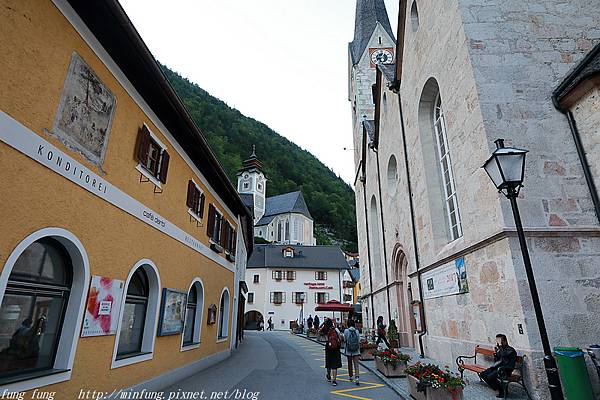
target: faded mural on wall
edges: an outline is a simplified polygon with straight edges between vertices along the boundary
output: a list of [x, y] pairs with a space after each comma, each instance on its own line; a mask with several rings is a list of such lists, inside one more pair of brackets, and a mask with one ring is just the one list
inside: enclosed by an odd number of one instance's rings
[[103, 161], [116, 103], [115, 97], [93, 71], [78, 54], [73, 53], [67, 74], [54, 125], [54, 134], [60, 138], [67, 146], [81, 153], [90, 161], [99, 166]]

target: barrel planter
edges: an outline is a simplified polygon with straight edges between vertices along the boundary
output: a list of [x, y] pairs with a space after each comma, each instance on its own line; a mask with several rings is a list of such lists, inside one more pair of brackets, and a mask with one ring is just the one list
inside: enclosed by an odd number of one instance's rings
[[407, 361], [398, 361], [394, 367], [391, 363], [385, 364], [379, 357], [375, 357], [375, 361], [377, 370], [387, 377], [406, 377], [405, 370], [407, 367]]
[[374, 356], [371, 353], [371, 352], [376, 349], [361, 349], [361, 351], [359, 359], [362, 361], [370, 361], [374, 360]]
[[461, 387], [454, 395], [445, 388], [437, 388], [427, 387], [425, 392], [418, 392], [417, 389], [418, 379], [411, 375], [408, 375], [408, 380], [411, 397], [416, 400], [464, 400], [463, 390]]

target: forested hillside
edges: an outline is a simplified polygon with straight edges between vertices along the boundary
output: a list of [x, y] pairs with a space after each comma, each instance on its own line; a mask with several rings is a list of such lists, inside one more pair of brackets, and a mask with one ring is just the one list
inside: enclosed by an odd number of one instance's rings
[[235, 186], [237, 182], [236, 172], [241, 166], [243, 160], [249, 156], [253, 144], [256, 145], [256, 153], [263, 163], [268, 180], [267, 195], [272, 196], [297, 190], [302, 190], [315, 222], [315, 233], [318, 244], [339, 243], [344, 250], [356, 251], [357, 247], [354, 191], [343, 180], [311, 154], [280, 135], [261, 122], [245, 116], [209, 94], [200, 87], [163, 66], [164, 72], [189, 111], [194, 121], [201, 129]]

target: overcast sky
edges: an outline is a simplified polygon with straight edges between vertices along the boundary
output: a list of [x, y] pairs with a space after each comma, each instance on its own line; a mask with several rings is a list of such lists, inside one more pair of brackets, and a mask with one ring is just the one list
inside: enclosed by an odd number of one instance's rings
[[[349, 183], [355, 178], [352, 151], [343, 151], [344, 147], [353, 148], [350, 109], [347, 90], [348, 61], [347, 44], [353, 38], [355, 0], [171, 0], [120, 0], [125, 10], [149, 48], [158, 60], [244, 114], [267, 124], [274, 130], [312, 153]], [[398, 0], [385, 0], [392, 27], [395, 32], [398, 10]], [[257, 143], [257, 152], [260, 158], [260, 143]]]

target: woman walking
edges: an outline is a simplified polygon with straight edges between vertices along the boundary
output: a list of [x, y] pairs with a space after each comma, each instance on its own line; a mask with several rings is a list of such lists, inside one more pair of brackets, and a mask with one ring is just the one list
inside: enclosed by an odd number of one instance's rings
[[341, 339], [339, 330], [334, 326], [332, 320], [328, 318], [325, 321], [321, 330], [321, 334], [325, 335], [327, 338], [325, 349], [325, 366], [327, 371], [326, 378], [328, 382], [332, 382], [332, 386], [337, 386], [337, 369], [342, 367], [340, 350], [341, 346]]
[[[348, 319], [348, 328], [344, 332], [344, 336], [345, 348], [344, 352], [347, 358], [349, 376], [349, 380], [355, 382], [358, 387], [359, 383], [359, 367], [360, 345], [359, 331], [355, 328], [355, 324], [352, 319]], [[353, 377], [355, 374], [355, 380]]]
[[379, 345], [382, 340], [388, 348], [391, 348], [389, 342], [387, 341], [386, 334], [386, 329], [385, 331], [386, 326], [383, 322], [383, 316], [379, 316], [377, 320], [377, 335], [378, 337], [375, 344]]

